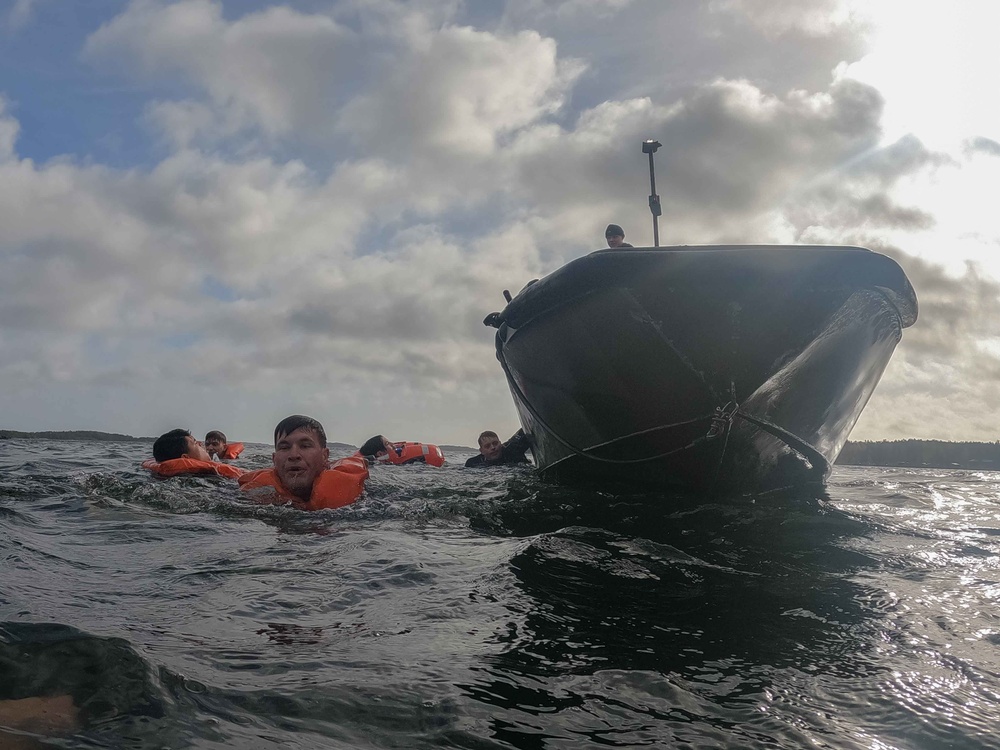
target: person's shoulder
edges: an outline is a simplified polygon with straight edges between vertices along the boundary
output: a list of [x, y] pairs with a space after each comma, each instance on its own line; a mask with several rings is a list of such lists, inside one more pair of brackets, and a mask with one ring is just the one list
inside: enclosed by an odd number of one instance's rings
[[485, 460], [481, 453], [468, 459], [465, 463], [465, 468], [476, 468], [481, 467], [485, 465]]
[[619, 247], [626, 248], [634, 248], [633, 244], [623, 242]]
[[500, 463], [508, 465], [530, 463], [524, 451], [528, 450], [526, 447], [523, 451], [512, 451], [505, 453]]

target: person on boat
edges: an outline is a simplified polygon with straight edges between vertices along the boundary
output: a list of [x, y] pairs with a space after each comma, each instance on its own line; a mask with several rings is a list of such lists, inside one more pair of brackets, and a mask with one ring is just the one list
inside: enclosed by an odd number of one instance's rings
[[161, 464], [172, 459], [188, 458], [200, 461], [211, 462], [211, 457], [201, 442], [197, 441], [188, 430], [178, 428], [165, 433], [154, 441], [153, 448], [153, 456], [155, 461]]
[[279, 422], [274, 431], [273, 469], [262, 469], [244, 474], [239, 479], [241, 490], [252, 494], [265, 502], [291, 502], [297, 509], [314, 510], [339, 508], [354, 502], [361, 496], [368, 473], [366, 460], [359, 457], [346, 457], [330, 464], [325, 429], [316, 419], [302, 415], [292, 415]]
[[212, 430], [207, 433], [205, 437], [204, 444], [205, 449], [209, 452], [210, 456], [219, 460], [232, 460], [238, 457], [244, 448], [243, 443], [228, 443], [226, 436], [223, 432], [216, 430]]
[[357, 452], [368, 460], [376, 459], [383, 457], [396, 450], [394, 445], [384, 435], [376, 435], [363, 443]]
[[609, 224], [606, 229], [605, 235], [609, 248], [633, 248], [631, 244], [624, 242], [625, 234], [621, 226], [614, 224]]
[[492, 431], [484, 431], [479, 437], [478, 442], [480, 449], [480, 454], [472, 457], [466, 461], [465, 468], [478, 468], [529, 462], [525, 454], [530, 447], [523, 430], [519, 429], [507, 442], [501, 443], [497, 434]]

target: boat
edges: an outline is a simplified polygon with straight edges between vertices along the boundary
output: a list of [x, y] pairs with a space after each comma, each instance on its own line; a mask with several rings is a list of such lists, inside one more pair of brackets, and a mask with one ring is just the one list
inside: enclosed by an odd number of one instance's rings
[[561, 482], [626, 482], [651, 487], [723, 494], [759, 493], [824, 482], [881, 377], [902, 334], [917, 318], [917, 298], [909, 281], [895, 260], [864, 248], [847, 246], [716, 245], [604, 249], [577, 259], [526, 287], [483, 322], [496, 328], [496, 351], [540, 474]]

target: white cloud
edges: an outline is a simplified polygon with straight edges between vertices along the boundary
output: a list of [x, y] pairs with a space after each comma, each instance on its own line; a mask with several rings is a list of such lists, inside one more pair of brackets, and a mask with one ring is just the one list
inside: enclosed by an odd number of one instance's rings
[[723, 13], [737, 13], [746, 21], [770, 35], [792, 34], [798, 32], [810, 37], [827, 35], [854, 21], [854, 9], [850, 0], [814, 0], [809, 3], [791, 3], [786, 0], [712, 0], [708, 5], [713, 11]]
[[376, 91], [358, 97], [347, 106], [339, 125], [369, 149], [395, 154], [428, 151], [435, 156], [455, 158], [485, 156], [495, 152], [500, 138], [561, 109], [567, 90], [581, 70], [577, 63], [558, 61], [555, 42], [528, 30], [505, 38], [464, 27], [448, 27], [437, 31], [408, 37], [401, 53], [386, 69]]
[[[107, 388], [144, 392], [157, 383], [175, 398], [218, 401], [219, 393], [205, 387], [221, 381], [236, 394], [264, 394], [261, 408], [281, 400], [289, 369], [295, 372], [296, 411], [331, 400], [330, 392], [362, 402], [373, 383], [385, 390], [381, 404], [386, 419], [420, 391], [423, 402], [466, 398], [467, 421], [443, 436], [455, 442], [476, 428], [475, 402], [490, 391], [494, 404], [483, 411], [497, 414], [504, 386], [490, 353], [491, 332], [479, 321], [500, 302], [498, 284], [515, 287], [540, 271], [530, 235], [515, 226], [505, 233], [461, 246], [432, 227], [413, 227], [387, 239], [384, 250], [358, 257], [353, 245], [385, 195], [397, 191], [391, 175], [375, 161], [343, 164], [324, 182], [296, 161], [280, 165], [263, 158], [236, 164], [189, 150], [170, 156], [149, 173], [119, 171], [62, 161], [39, 167], [17, 158], [0, 165], [0, 216], [4, 229], [0, 250], [0, 308], [6, 327], [1, 375], [10, 385], [4, 413], [15, 415], [42, 408], [30, 393], [79, 387], [100, 403]], [[224, 291], [221, 297], [205, 285], [210, 278]], [[167, 427], [138, 427], [144, 433]]]
[[4, 98], [0, 95], [0, 163], [13, 157], [15, 153], [15, 144], [20, 130], [20, 126], [16, 119], [6, 113], [7, 104]]
[[979, 343], [998, 339], [994, 251], [1000, 232], [988, 203], [1000, 163], [988, 128], [969, 147], [944, 153], [918, 138], [884, 139], [884, 112], [897, 104], [893, 87], [864, 83], [857, 67], [864, 23], [855, 4], [659, 4], [589, 0], [511, 2], [491, 11], [450, 0], [336, 2], [324, 14], [277, 6], [247, 13], [236, 3], [132, 2], [89, 37], [83, 59], [129, 81], [166, 153], [136, 168], [117, 168], [69, 156], [36, 163], [19, 155], [18, 143], [34, 134], [0, 105], [0, 405], [12, 428], [78, 427], [151, 434], [182, 423], [199, 431], [217, 426], [244, 439], [267, 439], [271, 423], [291, 412], [316, 413], [339, 439], [359, 441], [378, 431], [400, 438], [468, 442], [485, 427], [514, 431], [513, 409], [482, 317], [502, 305], [501, 295], [600, 245], [605, 224], [622, 223], [635, 245], [651, 242], [644, 138], [658, 138], [657, 185], [665, 209], [660, 228], [663, 242], [816, 241], [858, 243], [884, 249], [900, 260], [915, 283], [923, 308], [858, 428], [858, 437], [982, 436], [1000, 414], [975, 393], [994, 395], [995, 351]]
[[183, 150], [189, 148], [196, 148], [199, 142], [215, 143], [226, 138], [237, 135], [242, 130], [242, 125], [238, 120], [203, 103], [192, 100], [182, 101], [155, 101], [148, 104], [145, 109], [144, 119], [152, 130], [161, 134], [166, 144], [174, 150]]
[[268, 8], [229, 22], [223, 17], [222, 4], [211, 0], [184, 0], [173, 4], [135, 1], [122, 13], [96, 31], [87, 41], [83, 57], [95, 61], [136, 61], [145, 76], [168, 78], [179, 73], [196, 89], [204, 92], [230, 128], [234, 122], [246, 127], [258, 127], [268, 135], [285, 135], [296, 129], [306, 135], [329, 119], [345, 89], [351, 86], [353, 71], [348, 63], [357, 44], [353, 34], [326, 15], [300, 13], [282, 5]]
[[541, 20], [551, 18], [561, 22], [571, 22], [579, 20], [594, 20], [605, 21], [612, 18], [621, 11], [632, 4], [634, 0], [513, 0], [505, 4], [505, 14], [509, 20], [520, 19], [530, 19], [536, 23]]

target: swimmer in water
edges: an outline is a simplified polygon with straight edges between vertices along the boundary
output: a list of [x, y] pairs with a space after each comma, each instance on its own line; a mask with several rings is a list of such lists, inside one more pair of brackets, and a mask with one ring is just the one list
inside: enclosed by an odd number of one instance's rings
[[228, 443], [226, 436], [223, 432], [216, 430], [212, 430], [207, 433], [204, 441], [204, 446], [212, 458], [219, 460], [231, 460], [237, 458], [242, 451], [244, 447], [242, 443]]
[[170, 460], [184, 457], [202, 461], [211, 462], [211, 457], [201, 442], [197, 441], [188, 430], [180, 429], [174, 429], [160, 436], [153, 444], [153, 455], [156, 462], [161, 463]]
[[364, 442], [357, 452], [370, 461], [387, 455], [391, 452], [397, 451], [395, 446], [386, 438], [382, 435], [377, 435]]
[[501, 443], [497, 434], [492, 431], [484, 431], [479, 437], [478, 442], [480, 449], [480, 454], [467, 460], [465, 468], [481, 468], [508, 464], [529, 463], [525, 454], [530, 448], [527, 438], [522, 430], [518, 430], [507, 442]]
[[281, 503], [291, 502], [297, 509], [317, 510], [338, 508], [355, 502], [363, 493], [365, 480], [369, 477], [366, 461], [360, 457], [345, 457], [330, 465], [325, 429], [316, 419], [302, 415], [292, 415], [279, 422], [274, 432], [273, 468], [256, 470], [240, 476], [241, 489], [252, 494], [258, 502]]
[[309, 501], [315, 481], [329, 466], [329, 452], [326, 434], [321, 424], [313, 418], [301, 415], [292, 415], [279, 422], [274, 431], [274, 450], [272, 458], [275, 473], [282, 486], [289, 492], [303, 501]]

